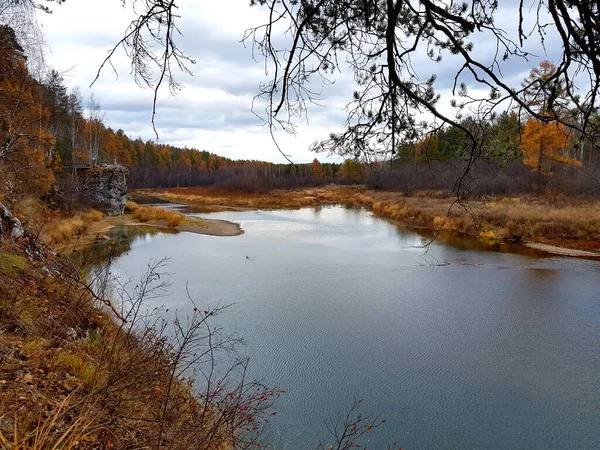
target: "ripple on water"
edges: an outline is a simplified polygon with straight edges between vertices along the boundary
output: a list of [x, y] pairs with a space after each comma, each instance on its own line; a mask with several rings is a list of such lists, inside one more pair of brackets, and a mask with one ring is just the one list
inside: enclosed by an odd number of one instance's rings
[[[173, 287], [186, 285], [201, 304], [236, 303], [219, 321], [227, 330], [236, 328], [248, 343], [241, 351], [251, 357], [250, 375], [288, 391], [278, 402], [270, 433], [281, 448], [302, 449], [315, 444], [324, 421], [338, 418], [355, 396], [364, 398], [364, 412], [374, 412], [387, 420], [385, 425], [369, 436], [369, 448], [383, 448], [396, 440], [406, 449], [529, 449], [600, 448], [600, 295], [598, 289], [598, 262], [485, 251], [465, 245], [435, 242], [425, 256], [419, 246], [424, 238], [360, 211], [333, 207], [316, 210], [218, 213], [210, 216], [242, 223], [245, 235], [221, 239], [183, 233], [142, 243], [117, 261], [118, 271], [135, 276], [143, 270], [149, 258], [170, 255]], [[175, 294], [165, 301], [183, 308], [185, 303]], [[440, 267], [430, 261], [450, 263]]]

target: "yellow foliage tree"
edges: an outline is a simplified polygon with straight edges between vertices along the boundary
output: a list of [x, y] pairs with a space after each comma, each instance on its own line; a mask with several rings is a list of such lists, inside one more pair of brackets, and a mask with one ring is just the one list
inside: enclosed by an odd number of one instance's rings
[[520, 148], [523, 155], [523, 163], [537, 173], [538, 187], [542, 184], [543, 176], [551, 174], [554, 168], [558, 164], [569, 166], [581, 166], [581, 162], [567, 154], [571, 144], [571, 132], [567, 130], [563, 124], [556, 120], [567, 111], [567, 101], [564, 97], [565, 90], [559, 80], [552, 81], [557, 68], [552, 63], [546, 60], [541, 62], [539, 66], [532, 69], [528, 77], [523, 81], [524, 95], [525, 99], [530, 106], [538, 110], [538, 114], [549, 120], [547, 122], [532, 117], [528, 119], [521, 141]]
[[414, 154], [415, 161], [418, 159], [427, 160], [434, 159], [438, 159], [439, 155], [439, 139], [437, 135], [428, 135], [416, 144], [415, 149], [415, 156]]
[[531, 118], [527, 122], [521, 141], [520, 148], [524, 157], [523, 162], [538, 174], [538, 184], [541, 184], [544, 175], [550, 174], [556, 163], [569, 166], [582, 166], [581, 162], [574, 158], [568, 156], [567, 152], [570, 145], [570, 136], [562, 124], [555, 122], [547, 123]]
[[318, 179], [324, 179], [325, 177], [325, 172], [324, 172], [322, 164], [319, 162], [317, 158], [315, 158], [312, 163], [313, 176]]
[[55, 143], [54, 137], [49, 130], [49, 111], [40, 103], [40, 85], [28, 73], [23, 54], [13, 31], [7, 27], [0, 25], [0, 178], [14, 178], [14, 184], [21, 186], [23, 192], [28, 191], [35, 194], [42, 194], [48, 191], [54, 180], [51, 167], [52, 161], [48, 158]]

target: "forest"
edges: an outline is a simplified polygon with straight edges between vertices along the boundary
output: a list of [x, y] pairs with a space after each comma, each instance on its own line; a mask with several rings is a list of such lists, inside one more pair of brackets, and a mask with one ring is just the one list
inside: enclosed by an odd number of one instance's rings
[[[358, 158], [347, 158], [341, 163], [322, 162], [278, 164], [253, 160], [232, 160], [204, 150], [176, 147], [165, 143], [128, 137], [126, 130], [114, 130], [106, 123], [100, 106], [92, 97], [84, 101], [76, 87], [69, 90], [60, 73], [51, 69], [39, 79], [29, 73], [26, 56], [13, 29], [5, 26], [0, 28], [2, 72], [0, 81], [2, 146], [0, 152], [0, 168], [6, 178], [23, 190], [42, 195], [48, 192], [53, 185], [68, 193], [72, 172], [78, 168], [106, 164], [118, 164], [129, 168], [131, 188], [164, 188], [198, 186], [212, 186], [251, 192], [264, 192], [269, 189], [320, 185], [328, 183], [345, 184], [366, 183], [371, 187], [410, 192], [422, 189], [438, 189], [451, 192], [458, 176], [472, 156], [466, 129], [481, 136], [482, 141], [468, 175], [470, 196], [547, 192], [592, 196], [598, 194], [599, 141], [592, 135], [582, 139], [576, 129], [560, 123], [548, 123], [534, 117], [524, 118], [515, 110], [493, 114], [483, 121], [469, 116], [461, 120], [460, 127], [452, 125], [441, 126], [417, 139], [400, 141], [390, 158], [366, 162]], [[523, 93], [530, 104], [543, 114], [548, 95], [533, 91]], [[539, 67], [532, 68], [529, 78], [552, 76], [557, 68], [545, 60]], [[577, 118], [566, 107], [562, 113], [573, 121]]]
[[[59, 13], [64, 0], [0, 0], [0, 448], [14, 450], [77, 449], [216, 449], [296, 448], [294, 439], [311, 440], [319, 450], [365, 448], [387, 421], [376, 409], [383, 405], [391, 423], [382, 448], [548, 448], [557, 442], [597, 443], [595, 399], [598, 395], [597, 264], [600, 257], [600, 15], [597, 2], [533, 1], [539, 12], [532, 20], [523, 1], [513, 6], [515, 30], [510, 36], [501, 28], [502, 2], [479, 0], [464, 3], [435, 0], [251, 0], [246, 7], [262, 11], [266, 22], [245, 31], [241, 40], [257, 65], [264, 64], [264, 77], [254, 93], [275, 156], [286, 163], [260, 161], [249, 144], [240, 160], [218, 155], [203, 141], [183, 148], [158, 138], [155, 121], [160, 92], [179, 93], [179, 76], [191, 75], [192, 51], [182, 43], [180, 0], [122, 0], [122, 6], [133, 6], [132, 19], [98, 68], [98, 78], [113, 65], [118, 49], [136, 82], [154, 100], [147, 118], [157, 137], [148, 140], [113, 125], [96, 97], [84, 98], [66, 73], [40, 63], [44, 48], [35, 42], [35, 13]], [[275, 139], [279, 131], [293, 135], [312, 105], [321, 102], [311, 83], [332, 86], [340, 74], [350, 74], [341, 128], [310, 146], [315, 158], [293, 161]], [[435, 73], [426, 65], [455, 60], [450, 110], [442, 106]], [[562, 46], [558, 58], [532, 56], [527, 43], [539, 39], [541, 47], [551, 33]], [[240, 323], [263, 361], [253, 373], [251, 358], [238, 352], [245, 339], [236, 332]], [[81, 188], [91, 178], [86, 192], [110, 197], [117, 207], [103, 211]], [[363, 396], [350, 397], [350, 385], [376, 399], [374, 414], [363, 413]], [[514, 60], [521, 69], [515, 85], [501, 72]], [[250, 377], [254, 374], [283, 377], [283, 387]], [[472, 51], [484, 42], [495, 44], [493, 56]], [[289, 387], [291, 398], [278, 413], [277, 400]], [[170, 293], [169, 276], [188, 277]], [[283, 416], [289, 428], [270, 428]]]

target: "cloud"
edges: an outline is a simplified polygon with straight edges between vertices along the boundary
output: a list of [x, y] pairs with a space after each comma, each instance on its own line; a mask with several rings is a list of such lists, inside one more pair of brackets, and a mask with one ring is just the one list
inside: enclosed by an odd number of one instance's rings
[[[200, 2], [193, 0], [179, 0], [179, 8], [181, 36], [176, 37], [179, 44], [197, 63], [189, 66], [194, 75], [177, 74], [183, 88], [177, 96], [170, 96], [167, 89], [161, 89], [158, 97], [156, 121], [161, 141], [172, 144], [207, 149], [234, 158], [282, 160], [260, 118], [264, 105], [254, 100], [260, 83], [267, 81], [264, 64], [254, 59], [251, 46], [239, 43], [247, 29], [266, 22], [265, 9], [259, 7], [249, 8], [247, 0], [229, 0], [225, 2]], [[70, 85], [79, 85], [83, 96], [88, 97], [92, 91], [105, 112], [108, 124], [116, 129], [120, 128], [130, 135], [147, 139], [156, 138], [151, 123], [153, 94], [151, 90], [138, 88], [131, 74], [130, 61], [120, 49], [112, 61], [116, 74], [109, 65], [105, 67], [99, 80], [89, 88], [109, 49], [118, 42], [134, 15], [117, 1], [76, 0], [54, 7], [54, 14], [41, 17], [43, 28], [52, 51], [48, 59], [56, 69], [66, 71], [65, 78]], [[295, 137], [282, 133], [277, 134], [286, 152], [297, 162], [309, 161], [315, 156], [306, 150], [313, 141], [326, 138], [330, 132], [339, 130], [346, 118], [343, 108], [351, 99], [356, 86], [352, 73], [343, 66], [340, 71], [333, 74], [334, 83], [323, 85], [314, 77], [311, 88], [320, 94], [322, 106], [310, 105], [308, 111], [309, 124], [301, 122]], [[412, 63], [421, 80], [437, 74], [436, 88], [444, 94], [439, 105], [449, 105], [454, 77], [462, 64], [461, 58], [448, 56], [440, 63], [434, 63], [423, 52], [415, 54]], [[560, 51], [553, 36], [549, 35], [546, 39], [547, 56], [533, 37], [528, 44], [532, 53], [541, 55], [527, 60], [514, 58], [500, 62], [502, 78], [507, 84], [517, 86], [530, 69], [546, 56], [550, 59]], [[491, 64], [496, 50], [496, 42], [491, 33], [474, 35], [474, 55]], [[503, 2], [497, 24], [514, 38], [518, 21], [515, 8], [516, 0]], [[472, 76], [465, 73], [458, 79], [476, 88]], [[526, 17], [526, 26], [532, 27], [532, 17]], [[283, 42], [290, 37], [278, 37]]]
[[[181, 1], [179, 14], [183, 17], [179, 24], [183, 36], [178, 37], [180, 45], [197, 63], [189, 66], [194, 76], [179, 74], [178, 81], [182, 82], [182, 90], [177, 96], [171, 96], [165, 88], [158, 95], [156, 122], [161, 142], [210, 150], [234, 158], [260, 159], [276, 161], [283, 161], [262, 121], [252, 111], [253, 101], [260, 83], [265, 81], [264, 66], [253, 59], [252, 50], [239, 42], [247, 28], [264, 21], [264, 13], [258, 8], [249, 8], [245, 0], [221, 3]], [[41, 17], [44, 32], [51, 49], [48, 60], [52, 66], [61, 71], [70, 86], [80, 86], [84, 101], [93, 92], [105, 115], [108, 125], [115, 129], [122, 129], [134, 138], [155, 139], [151, 118], [153, 94], [151, 90], [138, 88], [130, 72], [129, 59], [119, 50], [113, 59], [114, 73], [111, 66], [106, 66], [97, 82], [89, 87], [108, 51], [122, 36], [133, 15], [117, 2], [100, 2], [96, 0], [78, 0], [55, 7], [55, 14]], [[298, 135], [294, 137], [283, 133], [276, 134], [289, 155], [297, 162], [309, 161], [315, 156], [306, 150], [314, 140], [326, 137], [330, 130], [340, 125], [340, 113], [316, 109], [311, 121], [318, 126], [300, 126]], [[260, 114], [262, 107], [257, 102], [255, 111]]]

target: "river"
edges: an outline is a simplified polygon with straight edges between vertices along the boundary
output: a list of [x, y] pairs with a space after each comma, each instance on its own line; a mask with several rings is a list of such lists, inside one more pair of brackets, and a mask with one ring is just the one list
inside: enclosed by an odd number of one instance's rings
[[[326, 432], [324, 424], [342, 416], [355, 397], [363, 399], [361, 412], [377, 414], [387, 421], [364, 441], [369, 448], [385, 448], [394, 442], [406, 449], [600, 449], [600, 262], [539, 254], [483, 250], [470, 240], [436, 241], [426, 251], [420, 247], [428, 238], [373, 216], [364, 209], [330, 206], [289, 211], [242, 211], [214, 213], [205, 216], [239, 222], [246, 233], [235, 237], [216, 237], [193, 234], [141, 234], [132, 240], [130, 250], [115, 261], [114, 271], [137, 279], [149, 260], [169, 256], [170, 294], [159, 301], [172, 310], [187, 311], [186, 287], [200, 305], [234, 304], [219, 321], [226, 329], [236, 329], [247, 343], [240, 351], [250, 357], [250, 376], [287, 392], [275, 404], [276, 413], [267, 430], [268, 440], [277, 449], [311, 449]], [[514, 250], [500, 245], [496, 250]]]

